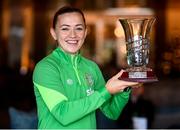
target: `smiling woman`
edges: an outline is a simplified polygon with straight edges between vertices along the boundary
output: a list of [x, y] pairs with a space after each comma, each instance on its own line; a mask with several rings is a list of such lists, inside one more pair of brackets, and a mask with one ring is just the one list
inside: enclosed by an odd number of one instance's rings
[[130, 82], [122, 81], [118, 79], [122, 74], [123, 70], [114, 76], [106, 83], [99, 68], [96, 63], [87, 59], [81, 55], [80, 50], [83, 44], [86, 37], [87, 32], [85, 20], [84, 15], [79, 9], [71, 7], [63, 7], [58, 10], [55, 15], [53, 20], [53, 24], [50, 30], [51, 34], [54, 39], [58, 43], [58, 47], [50, 54], [37, 63], [33, 75], [34, 90], [35, 92], [38, 111], [39, 129], [50, 128], [66, 128], [73, 129], [71, 128], [82, 129], [82, 128], [91, 129], [96, 128], [96, 118], [95, 111], [100, 108], [103, 113], [110, 119], [117, 119], [127, 102], [130, 94], [131, 90], [126, 91], [122, 91], [129, 86], [133, 87], [137, 85], [137, 82]]

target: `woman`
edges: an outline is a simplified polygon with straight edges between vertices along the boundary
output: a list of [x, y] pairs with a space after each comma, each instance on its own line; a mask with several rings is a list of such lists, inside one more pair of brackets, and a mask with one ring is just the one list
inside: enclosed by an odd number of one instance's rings
[[122, 74], [123, 70], [113, 77], [106, 83], [105, 82], [101, 72], [97, 65], [93, 62], [83, 57], [80, 53], [80, 49], [84, 42], [87, 33], [86, 24], [85, 20], [84, 15], [79, 9], [71, 7], [62, 7], [55, 13], [53, 21], [53, 25], [50, 31], [51, 34], [54, 39], [58, 43], [58, 47], [49, 55], [40, 61], [36, 66], [33, 75], [33, 81], [37, 104], [39, 121], [38, 128], [78, 128], [90, 128], [88, 129], [96, 128], [96, 120], [95, 113], [96, 109], [100, 108], [105, 115], [111, 119], [117, 119], [128, 100], [131, 89], [125, 92], [123, 90], [129, 86], [134, 86], [139, 83], [134, 82], [130, 82], [122, 81], [118, 79]]

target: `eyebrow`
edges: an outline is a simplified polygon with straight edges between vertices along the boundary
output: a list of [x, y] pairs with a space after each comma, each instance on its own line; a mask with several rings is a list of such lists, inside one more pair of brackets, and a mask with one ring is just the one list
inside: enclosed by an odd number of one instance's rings
[[85, 26], [82, 24], [78, 24], [75, 26]]
[[59, 26], [61, 27], [65, 26], [69, 27], [71, 25], [63, 24]]
[[[59, 27], [65, 27], [63, 26], [69, 27], [71, 26], [67, 24], [63, 24]], [[85, 26], [82, 24], [76, 24], [78, 25], [74, 25], [77, 26]]]

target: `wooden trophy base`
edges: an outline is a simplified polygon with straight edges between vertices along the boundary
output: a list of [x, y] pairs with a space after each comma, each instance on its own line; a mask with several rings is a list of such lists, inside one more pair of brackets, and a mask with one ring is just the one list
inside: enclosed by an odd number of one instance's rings
[[135, 82], [145, 83], [152, 82], [157, 82], [158, 80], [153, 71], [130, 71], [128, 72], [127, 71], [123, 72], [123, 73], [119, 79], [121, 80]]

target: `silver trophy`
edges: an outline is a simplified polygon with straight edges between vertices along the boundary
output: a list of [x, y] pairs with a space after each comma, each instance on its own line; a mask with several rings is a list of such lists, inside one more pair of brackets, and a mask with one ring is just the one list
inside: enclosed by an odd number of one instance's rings
[[129, 81], [144, 82], [151, 82], [158, 81], [152, 69], [148, 67], [147, 66], [149, 62], [150, 42], [150, 32], [153, 24], [155, 20], [156, 19], [152, 17], [150, 18], [120, 18], [119, 20], [124, 30], [125, 38], [126, 42], [127, 58], [127, 62], [129, 66], [130, 67], [126, 69], [126, 73], [125, 71], [120, 78], [120, 79]]

